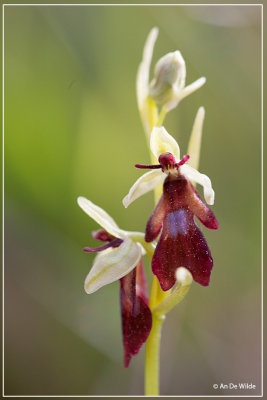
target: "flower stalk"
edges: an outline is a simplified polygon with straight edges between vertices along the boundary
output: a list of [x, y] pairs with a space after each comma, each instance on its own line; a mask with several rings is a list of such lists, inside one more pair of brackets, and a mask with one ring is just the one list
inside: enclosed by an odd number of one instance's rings
[[169, 312], [177, 305], [181, 302], [187, 293], [191, 286], [192, 281], [192, 277], [189, 271], [182, 267], [177, 270], [177, 279], [178, 283], [176, 288], [172, 291], [164, 292], [161, 289], [155, 276], [153, 279], [149, 305], [152, 313], [152, 328], [146, 343], [146, 354], [145, 377], [145, 395], [155, 396], [159, 395], [160, 350], [160, 346], [162, 327], [167, 313]]
[[159, 367], [160, 345], [162, 326], [165, 317], [156, 315], [152, 311], [152, 326], [151, 331], [146, 343], [146, 350], [145, 373], [145, 395], [150, 396], [159, 396]]
[[[205, 83], [205, 78], [202, 78], [188, 87], [184, 89], [186, 72], [185, 64], [180, 52], [170, 53], [162, 58], [157, 64], [155, 68], [155, 79], [149, 86], [149, 72], [154, 46], [158, 32], [156, 28], [153, 28], [149, 35], [144, 48], [143, 59], [138, 70], [137, 81], [137, 97], [139, 110], [146, 135], [148, 146], [150, 141], [153, 128], [162, 126], [166, 116], [169, 111], [177, 106], [180, 100], [200, 87]], [[166, 314], [182, 301], [191, 286], [192, 280], [192, 274], [186, 269], [182, 267], [177, 270], [176, 276], [177, 280], [177, 285], [175, 289], [171, 290], [163, 291], [156, 276], [153, 277], [151, 292], [150, 293], [149, 304], [152, 315], [152, 328], [146, 343], [145, 378], [145, 394], [150, 396], [159, 395], [159, 371], [160, 345], [162, 326]], [[197, 168], [199, 160], [199, 154], [201, 139], [202, 127], [204, 116], [204, 109], [200, 108], [195, 121], [189, 147], [190, 151], [192, 150], [194, 155], [193, 162], [193, 167]], [[157, 204], [162, 194], [162, 187], [155, 184], [154, 191], [155, 206]], [[160, 113], [158, 110], [156, 98], [153, 99], [153, 92], [161, 93], [162, 95]], [[150, 154], [151, 163], [154, 164], [158, 161], [152, 148]], [[166, 87], [166, 97], [164, 92]], [[164, 95], [166, 100], [164, 105]]]

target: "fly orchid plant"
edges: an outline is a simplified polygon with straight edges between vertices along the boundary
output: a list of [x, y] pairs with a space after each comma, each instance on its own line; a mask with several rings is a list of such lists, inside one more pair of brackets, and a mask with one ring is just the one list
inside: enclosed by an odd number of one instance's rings
[[[92, 232], [93, 238], [105, 244], [97, 248], [85, 247], [84, 251], [89, 253], [98, 252], [85, 282], [85, 293], [93, 293], [104, 285], [120, 280], [120, 300], [124, 354], [124, 366], [128, 367], [132, 356], [138, 353], [143, 343], [146, 342], [145, 383], [145, 395], [159, 395], [159, 352], [162, 323], [167, 313], [175, 307], [185, 296], [191, 286], [193, 280], [203, 286], [209, 285], [213, 261], [208, 245], [203, 234], [195, 222], [194, 216], [208, 229], [218, 230], [218, 223], [212, 211], [207, 205], [213, 205], [215, 196], [210, 179], [198, 171], [202, 132], [205, 111], [203, 107], [199, 108], [193, 126], [186, 155], [181, 158], [179, 145], [162, 125], [167, 113], [174, 109], [181, 100], [202, 86], [207, 80], [203, 77], [185, 87], [186, 72], [185, 61], [179, 51], [166, 54], [155, 64], [154, 77], [149, 83], [149, 73], [154, 47], [158, 32], [158, 28], [153, 28], [149, 34], [144, 49], [143, 58], [138, 70], [137, 79], [137, 99], [140, 115], [150, 148], [150, 164], [135, 164], [136, 169], [150, 169], [137, 180], [123, 200], [123, 205], [127, 208], [132, 202], [148, 192], [154, 190], [156, 206], [146, 225], [145, 233], [121, 230], [113, 219], [102, 209], [83, 197], [78, 197], [78, 203], [82, 210], [97, 222], [101, 229]], [[146, 254], [151, 259], [153, 279], [149, 297], [142, 259]], [[197, 183], [203, 187], [205, 203], [195, 189]]]

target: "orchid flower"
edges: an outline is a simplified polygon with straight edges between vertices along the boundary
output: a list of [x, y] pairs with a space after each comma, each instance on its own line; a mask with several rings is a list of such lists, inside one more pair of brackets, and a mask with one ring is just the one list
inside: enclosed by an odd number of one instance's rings
[[[154, 189], [163, 183], [167, 176], [173, 172], [176, 173], [178, 167], [181, 174], [188, 178], [190, 180], [203, 186], [205, 200], [209, 205], [213, 205], [215, 196], [209, 177], [201, 173], [191, 166], [185, 163], [189, 158], [189, 156], [185, 156], [180, 161], [180, 149], [178, 144], [174, 138], [168, 133], [164, 127], [154, 127], [151, 134], [150, 144], [150, 148], [153, 154], [157, 159], [161, 158], [158, 165], [144, 165], [136, 164], [136, 167], [142, 169], [152, 169], [152, 171], [147, 172], [139, 178], [131, 188], [128, 194], [123, 198], [123, 204], [126, 208], [135, 200], [144, 194]], [[173, 156], [163, 156], [164, 153], [168, 153]]]
[[137, 89], [137, 98], [138, 106], [142, 121], [146, 132], [150, 134], [151, 119], [155, 121], [155, 115], [158, 111], [154, 104], [161, 104], [164, 108], [165, 112], [168, 112], [175, 108], [181, 100], [201, 87], [206, 81], [206, 77], [202, 77], [185, 87], [186, 77], [186, 65], [183, 57], [180, 51], [170, 52], [159, 59], [155, 66], [153, 80], [149, 84], [149, 73], [154, 47], [158, 33], [158, 29], [154, 27], [150, 32], [147, 38], [144, 48], [142, 61], [138, 70], [136, 87]]
[[84, 252], [95, 252], [99, 253], [94, 260], [93, 265], [85, 281], [85, 291], [90, 294], [94, 292], [105, 285], [120, 279], [120, 298], [124, 352], [124, 364], [127, 368], [132, 356], [137, 354], [140, 348], [147, 338], [151, 329], [152, 321], [151, 311], [148, 306], [147, 289], [145, 276], [142, 263], [142, 254], [143, 250], [141, 245], [131, 238], [144, 235], [142, 233], [125, 231], [120, 229], [114, 220], [102, 209], [90, 201], [83, 197], [78, 197], [78, 203], [82, 210], [97, 222], [103, 229], [92, 232], [93, 238], [102, 242], [107, 242], [104, 245], [96, 248], [85, 247]]
[[150, 147], [152, 152], [160, 163], [156, 165], [144, 165], [136, 164], [137, 168], [153, 170], [146, 173], [136, 181], [123, 201], [125, 207], [145, 193], [156, 188], [161, 182], [163, 186], [163, 193], [155, 209], [146, 226], [145, 241], [150, 242], [156, 239], [162, 229], [161, 236], [156, 248], [152, 261], [152, 271], [158, 277], [161, 288], [165, 291], [173, 287], [176, 281], [175, 272], [177, 268], [183, 266], [191, 272], [194, 280], [204, 286], [208, 285], [213, 262], [208, 246], [202, 233], [193, 220], [195, 215], [203, 225], [210, 229], [218, 229], [218, 223], [213, 213], [200, 197], [193, 186], [191, 181], [201, 184], [204, 189], [204, 197], [208, 204], [214, 204], [214, 192], [209, 178], [192, 167], [186, 164], [190, 156], [186, 155], [180, 159], [180, 151], [179, 146], [175, 139], [168, 133], [164, 127], [154, 127], [151, 134]]

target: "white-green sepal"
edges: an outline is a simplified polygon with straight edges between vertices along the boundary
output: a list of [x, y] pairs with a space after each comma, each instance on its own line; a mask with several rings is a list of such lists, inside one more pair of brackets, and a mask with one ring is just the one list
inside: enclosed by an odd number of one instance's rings
[[214, 189], [213, 191], [212, 186], [210, 178], [206, 175], [201, 173], [190, 166], [186, 164], [180, 167], [180, 169], [181, 173], [187, 177], [188, 179], [193, 181], [203, 186], [204, 193], [204, 197], [207, 203], [207, 204], [212, 205], [214, 204], [214, 200], [215, 196]]
[[129, 273], [134, 268], [135, 268], [142, 255], [142, 250], [141, 245], [132, 241], [130, 238], [126, 238], [118, 248], [110, 248], [98, 254], [95, 259], [92, 267], [87, 277], [86, 278], [84, 286], [86, 293], [90, 294], [96, 291], [103, 286], [118, 280]]
[[166, 104], [164, 106], [165, 110], [168, 112], [177, 107], [178, 104], [181, 100], [189, 95], [204, 85], [206, 81], [206, 77], [202, 77], [197, 80], [184, 88], [178, 87], [174, 88], [174, 92], [173, 99]]
[[175, 139], [171, 136], [163, 126], [159, 127], [154, 127], [151, 133], [150, 146], [150, 148], [152, 152], [157, 159], [162, 154], [168, 152], [172, 154], [174, 156], [176, 160], [180, 160], [180, 149], [178, 144]]
[[96, 205], [84, 197], [79, 197], [77, 200], [78, 204], [85, 213], [87, 214], [93, 219], [103, 228], [110, 234], [118, 238], [126, 236], [123, 230], [119, 229], [118, 225], [116, 223], [110, 215], [100, 207]]
[[122, 201], [125, 208], [127, 208], [132, 202], [146, 193], [150, 191], [155, 189], [157, 187], [162, 185], [166, 177], [166, 174], [161, 171], [161, 169], [156, 169], [158, 170], [153, 170], [146, 173], [141, 176], [134, 184], [131, 188], [129, 192], [124, 198]]
[[158, 35], [158, 28], [154, 27], [150, 32], [147, 38], [144, 48], [143, 53], [143, 57], [138, 69], [136, 85], [138, 107], [141, 113], [142, 114], [146, 101], [148, 95], [149, 85], [149, 74], [150, 66], [152, 58], [154, 46]]

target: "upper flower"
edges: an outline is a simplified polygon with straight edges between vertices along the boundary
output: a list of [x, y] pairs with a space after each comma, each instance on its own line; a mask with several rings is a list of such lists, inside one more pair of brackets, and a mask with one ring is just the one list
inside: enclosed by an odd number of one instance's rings
[[191, 84], [185, 87], [186, 75], [186, 67], [185, 62], [179, 50], [174, 52], [171, 52], [160, 58], [155, 67], [154, 74], [154, 78], [150, 84], [149, 89], [149, 94], [154, 101], [159, 104], [163, 104], [166, 110], [169, 111], [176, 107], [181, 100], [202, 86], [206, 82], [206, 78], [202, 77]]
[[144, 48], [142, 61], [139, 67], [137, 77], [137, 96], [138, 106], [146, 132], [150, 132], [151, 120], [153, 120], [153, 114], [157, 113], [157, 111], [149, 99], [152, 99], [152, 103], [162, 104], [167, 112], [176, 107], [181, 100], [202, 86], [205, 82], [206, 78], [202, 77], [185, 87], [186, 77], [186, 65], [180, 51], [170, 52], [159, 59], [155, 66], [154, 74], [154, 78], [150, 84], [149, 81], [149, 72], [155, 43], [157, 38], [158, 32], [158, 28], [153, 28], [148, 35]]
[[154, 155], [159, 161], [159, 165], [136, 165], [137, 168], [147, 168], [153, 170], [144, 174], [137, 180], [123, 200], [124, 207], [127, 207], [137, 198], [163, 184], [164, 181], [169, 174], [177, 174], [178, 169], [180, 174], [184, 176], [190, 181], [201, 184], [204, 190], [204, 196], [207, 203], [211, 205], [214, 204], [214, 192], [209, 178], [186, 163], [190, 156], [184, 156], [181, 160], [179, 146], [175, 139], [170, 135], [168, 133], [164, 127], [154, 127], [151, 134], [150, 145], [151, 150]]
[[[164, 182], [163, 189], [163, 193], [154, 211], [147, 222], [145, 239], [148, 243], [154, 241], [161, 231], [160, 237], [152, 261], [152, 271], [158, 277], [161, 288], [165, 291], [173, 287], [176, 281], [176, 272], [178, 268], [182, 266], [188, 269], [196, 282], [204, 286], [208, 286], [213, 265], [213, 260], [207, 243], [199, 227], [195, 224], [194, 217], [197, 217], [200, 222], [206, 227], [210, 229], [218, 229], [218, 223], [213, 213], [209, 208], [202, 200], [189, 180], [179, 172], [180, 165], [174, 164], [174, 169], [171, 165], [170, 172]], [[186, 160], [185, 156], [182, 162]], [[168, 159], [169, 155], [165, 157]]]
[[[123, 204], [126, 208], [130, 203], [143, 194], [163, 184], [163, 193], [153, 213], [147, 223], [146, 228], [145, 241], [150, 242], [154, 241], [161, 232], [152, 261], [152, 271], [158, 277], [161, 288], [165, 291], [171, 289], [176, 281], [176, 270], [182, 266], [190, 271], [195, 281], [206, 287], [209, 283], [213, 261], [208, 245], [201, 231], [195, 223], [194, 219], [195, 215], [203, 225], [210, 229], [218, 229], [218, 223], [213, 213], [200, 197], [196, 191], [192, 183], [200, 183], [204, 189], [204, 196], [208, 204], [214, 204], [214, 192], [212, 188], [210, 179], [186, 163], [191, 160], [189, 155], [180, 158], [180, 150], [178, 144], [173, 137], [168, 134], [164, 127], [155, 127], [151, 134], [150, 147], [154, 156], [158, 158], [159, 164], [153, 165], [144, 165], [136, 164], [136, 168], [153, 169], [140, 177], [123, 200]], [[200, 108], [196, 117], [188, 149], [193, 151], [192, 164], [197, 166], [198, 162], [202, 127], [204, 116], [204, 109]]]

